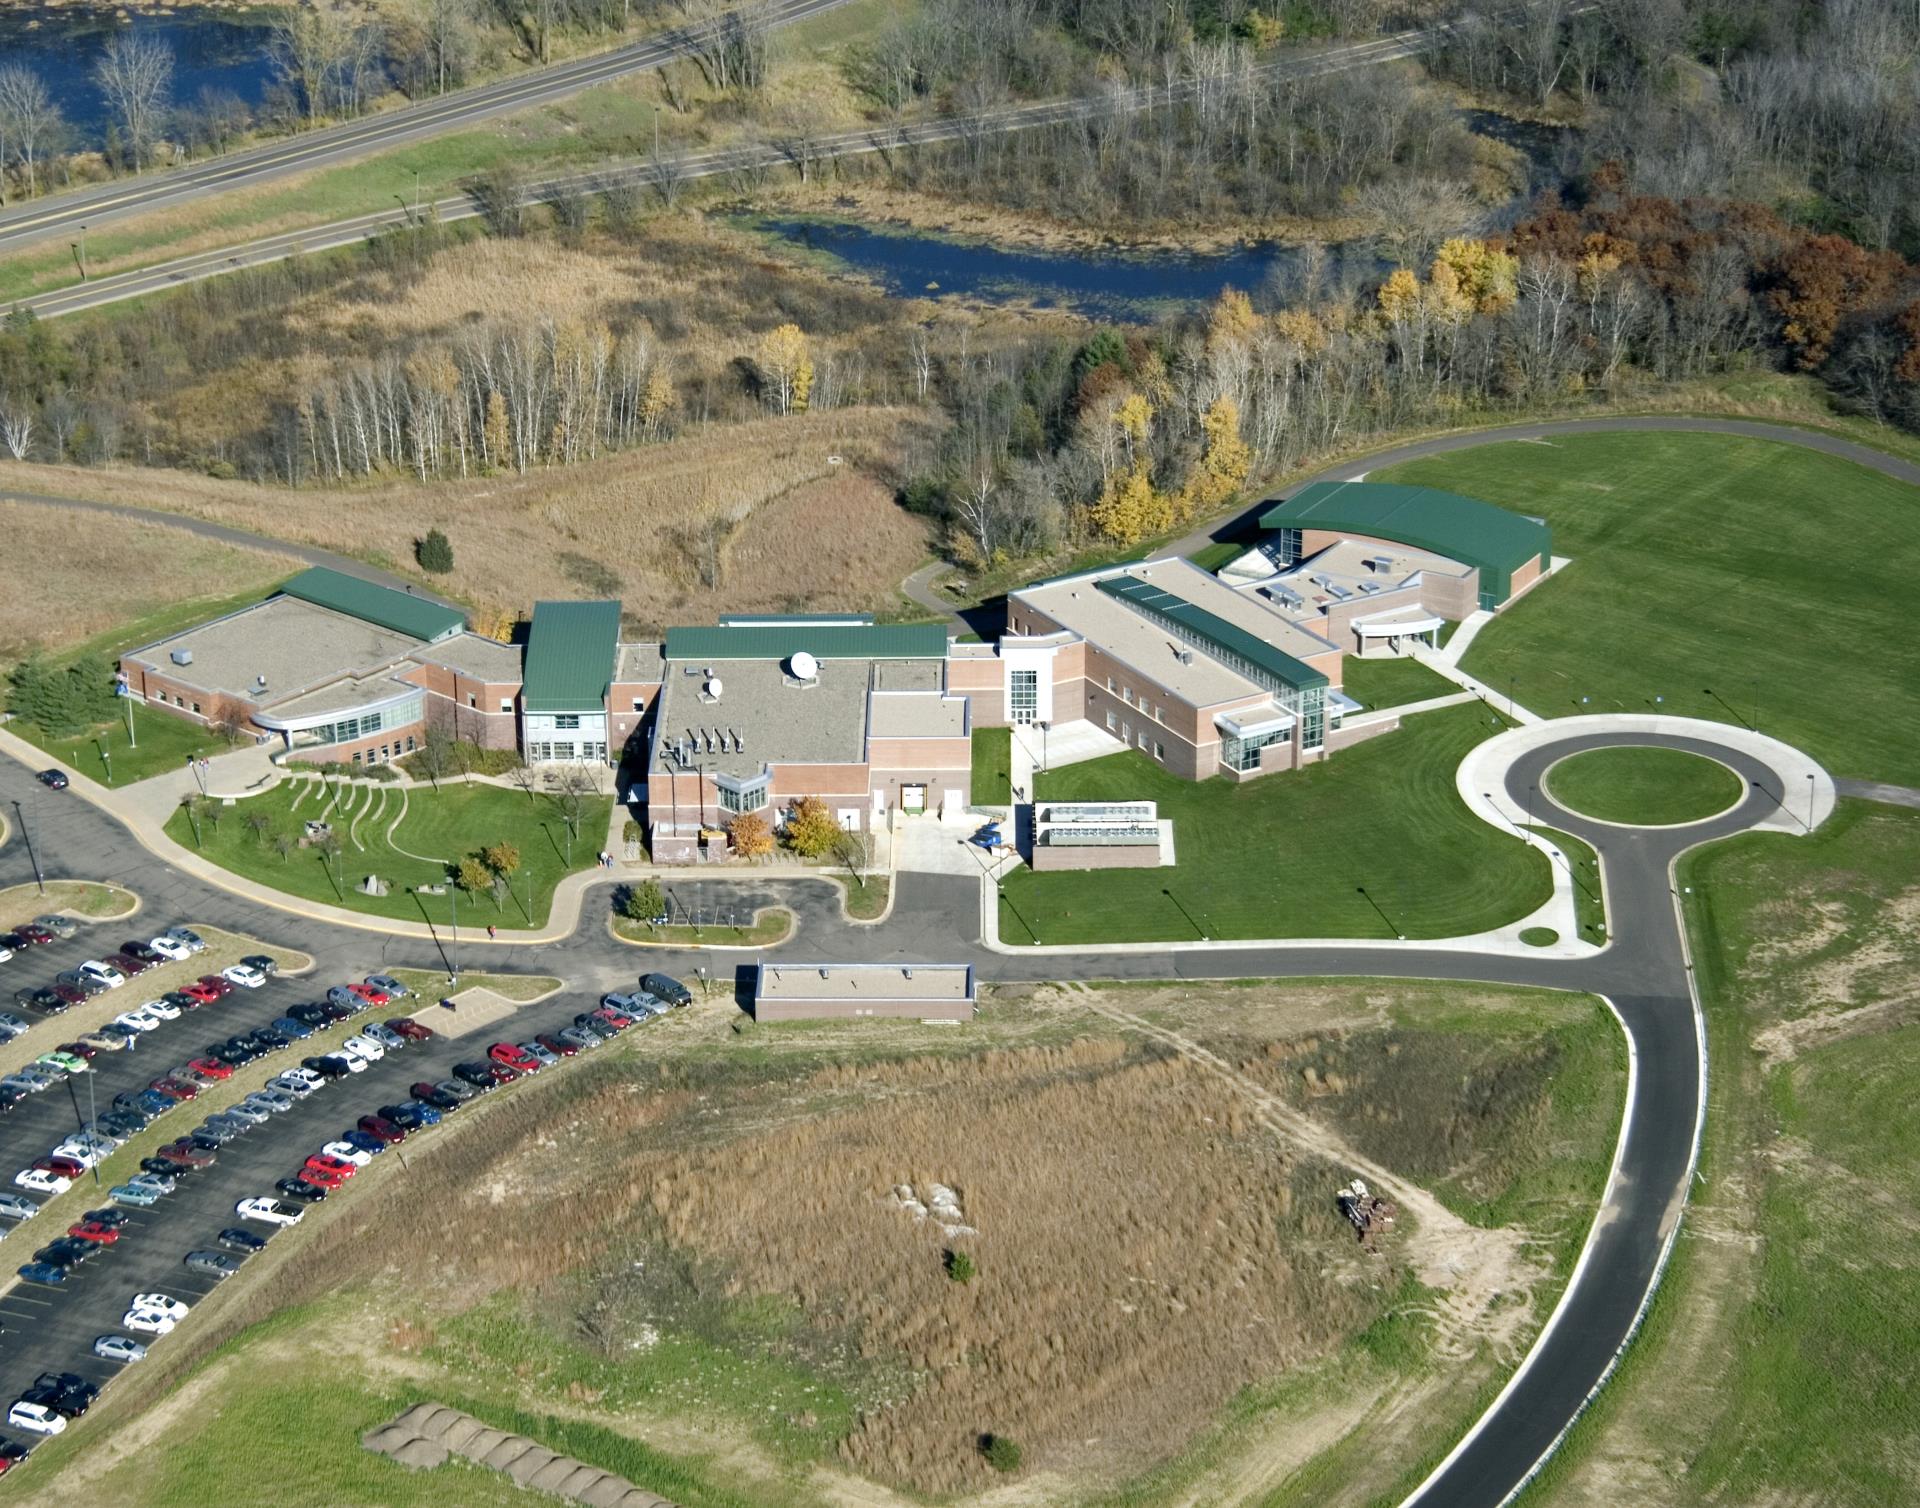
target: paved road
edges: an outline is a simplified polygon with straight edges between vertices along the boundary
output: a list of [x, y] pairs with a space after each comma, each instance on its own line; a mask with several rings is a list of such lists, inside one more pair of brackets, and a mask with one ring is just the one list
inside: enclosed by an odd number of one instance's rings
[[[883, 153], [1158, 108], [1193, 95], [1198, 85], [1186, 82], [1116, 89], [1097, 95], [1006, 107], [918, 123], [868, 127], [816, 135], [801, 131], [770, 141], [677, 154], [637, 164], [610, 164], [585, 172], [534, 182], [522, 190], [527, 203], [547, 202], [624, 183], [664, 194], [691, 181], [725, 175], [754, 175], [789, 166], [807, 177], [817, 166], [834, 158]], [[481, 216], [481, 200], [463, 191], [425, 206], [396, 206], [153, 263], [18, 299], [12, 305], [51, 319], [306, 254], [331, 250], [365, 241], [427, 216], [445, 222]], [[1409, 58], [1437, 46], [1451, 28], [1441, 25], [1285, 57], [1255, 68], [1257, 75], [1302, 79]]]
[[[178, 169], [49, 196], [0, 211], [0, 255], [148, 210], [201, 200], [232, 189], [259, 185], [297, 173], [340, 163], [373, 151], [418, 141], [572, 95], [595, 85], [659, 67], [685, 52], [694, 30], [681, 28], [600, 55], [524, 72], [500, 81], [456, 91], [401, 109], [301, 134]], [[781, 27], [835, 8], [846, 0], [772, 0], [772, 23]]]
[[[1740, 830], [1775, 809], [1782, 796], [1769, 772], [1740, 752], [1712, 745], [1715, 755], [1750, 777], [1748, 800], [1713, 822], [1663, 834], [1611, 827], [1561, 812], [1552, 819], [1599, 850], [1608, 876], [1613, 946], [1588, 961], [1332, 946], [1025, 957], [987, 950], [977, 943], [978, 886], [967, 876], [900, 875], [893, 912], [884, 925], [848, 926], [826, 881], [688, 879], [671, 885], [682, 907], [747, 906], [776, 898], [799, 913], [798, 935], [776, 953], [806, 959], [969, 959], [988, 981], [1366, 975], [1487, 981], [1566, 988], [1606, 995], [1623, 1018], [1639, 1066], [1619, 1170], [1588, 1261], [1510, 1391], [1420, 1493], [1422, 1504], [1496, 1505], [1521, 1484], [1605, 1376], [1636, 1323], [1681, 1212], [1694, 1151], [1704, 1067], [1667, 870], [1681, 848]], [[0, 1326], [22, 1338], [0, 1350], [0, 1395], [45, 1367], [103, 1373], [88, 1351], [93, 1336], [113, 1327], [128, 1295], [142, 1286], [182, 1289], [181, 1255], [219, 1229], [236, 1199], [268, 1187], [307, 1152], [420, 1075], [420, 1063], [442, 1077], [453, 1054], [428, 1043], [325, 1091], [231, 1146], [218, 1165], [150, 1213], [121, 1250], [97, 1259], [70, 1291], [35, 1291], [0, 1300]], [[107, 815], [69, 793], [48, 793], [13, 763], [0, 764], [0, 804], [17, 800], [50, 876], [113, 876], [146, 898], [143, 927], [183, 918], [302, 947], [317, 961], [311, 980], [281, 980], [225, 1004], [226, 1022], [257, 1025], [326, 985], [381, 969], [436, 966], [432, 944], [304, 919], [185, 877], [133, 843]], [[592, 905], [577, 932], [536, 950], [466, 937], [457, 944], [463, 967], [559, 973], [569, 991], [530, 1013], [514, 1034], [550, 1027], [646, 966], [691, 976], [707, 962], [722, 986], [748, 955], [634, 950], [615, 941]], [[94, 1086], [105, 1099], [210, 1036], [204, 1011], [155, 1032], [134, 1062], [115, 1054]], [[0, 1123], [0, 1170], [24, 1165], [66, 1127], [53, 1090]], [[1552, 757], [1608, 738], [1574, 737], [1522, 758], [1508, 774], [1509, 799], [1520, 805]], [[0, 886], [30, 879], [24, 843], [0, 846]], [[29, 1226], [13, 1235], [17, 1251], [51, 1238]]]
[[1840, 795], [1920, 809], [1920, 789], [1882, 782], [1854, 779], [1836, 779], [1835, 786]]

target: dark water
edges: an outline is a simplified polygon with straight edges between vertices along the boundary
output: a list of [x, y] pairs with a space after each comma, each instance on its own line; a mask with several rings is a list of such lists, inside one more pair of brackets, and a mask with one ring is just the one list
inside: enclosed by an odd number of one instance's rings
[[[1263, 241], [1219, 252], [1033, 251], [873, 227], [852, 222], [755, 217], [743, 223], [796, 245], [829, 254], [899, 296], [961, 295], [982, 300], [1071, 309], [1094, 318], [1143, 321], [1172, 307], [1211, 302], [1227, 287], [1288, 293], [1308, 277], [1308, 253], [1302, 248]], [[1369, 246], [1334, 244], [1321, 249], [1320, 279], [1329, 288], [1382, 275], [1388, 267]]]
[[33, 10], [0, 14], [0, 62], [24, 64], [37, 72], [60, 106], [76, 147], [98, 147], [105, 139], [109, 124], [106, 105], [92, 75], [96, 64], [113, 35], [127, 31], [161, 38], [172, 48], [175, 58], [170, 100], [175, 108], [191, 108], [199, 102], [203, 90], [231, 93], [250, 109], [258, 106], [275, 81], [265, 53], [270, 8], [261, 6], [245, 14], [188, 8], [167, 16], [133, 11], [128, 21], [116, 20], [111, 11], [89, 12]]

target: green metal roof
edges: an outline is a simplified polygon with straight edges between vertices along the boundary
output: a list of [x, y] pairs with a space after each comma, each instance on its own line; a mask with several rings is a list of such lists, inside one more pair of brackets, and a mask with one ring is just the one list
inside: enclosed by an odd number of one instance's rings
[[1099, 591], [1119, 599], [1147, 615], [1178, 625], [1202, 644], [1249, 663], [1286, 686], [1299, 690], [1329, 686], [1329, 677], [1262, 640], [1254, 634], [1158, 586], [1128, 575], [1105, 577], [1095, 583]]
[[947, 627], [942, 624], [898, 625], [845, 625], [796, 623], [777, 626], [670, 627], [665, 644], [665, 657], [671, 661], [754, 660], [783, 660], [796, 651], [805, 651], [820, 659], [910, 659], [943, 658], [947, 651]]
[[280, 588], [281, 593], [426, 641], [434, 641], [461, 630], [465, 626], [462, 613], [424, 597], [388, 588], [328, 568], [314, 567], [297, 574]]
[[1481, 590], [1502, 602], [1511, 594], [1511, 573], [1536, 557], [1544, 569], [1551, 561], [1551, 530], [1545, 523], [1472, 498], [1432, 488], [1371, 482], [1318, 482], [1262, 513], [1262, 528], [1317, 528], [1386, 539], [1448, 557], [1479, 569]]
[[524, 710], [538, 713], [569, 712], [604, 708], [615, 665], [622, 609], [618, 600], [597, 601], [542, 601], [535, 604], [525, 660], [522, 700]]

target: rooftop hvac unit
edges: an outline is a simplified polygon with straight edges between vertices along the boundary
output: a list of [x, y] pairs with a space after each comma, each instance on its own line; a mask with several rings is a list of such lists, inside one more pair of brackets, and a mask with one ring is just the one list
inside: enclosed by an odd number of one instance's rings
[[185, 648], [176, 648], [171, 652], [170, 657], [172, 663], [179, 666], [186, 666], [193, 664], [193, 653], [191, 649]]

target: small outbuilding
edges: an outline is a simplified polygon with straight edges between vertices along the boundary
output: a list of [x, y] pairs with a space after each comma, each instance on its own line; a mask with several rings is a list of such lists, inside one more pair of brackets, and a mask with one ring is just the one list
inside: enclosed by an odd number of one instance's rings
[[761, 1021], [843, 1018], [874, 1016], [939, 1021], [970, 1020], [977, 1008], [974, 970], [969, 964], [817, 964], [765, 961], [757, 966], [754, 994], [754, 1016]]

